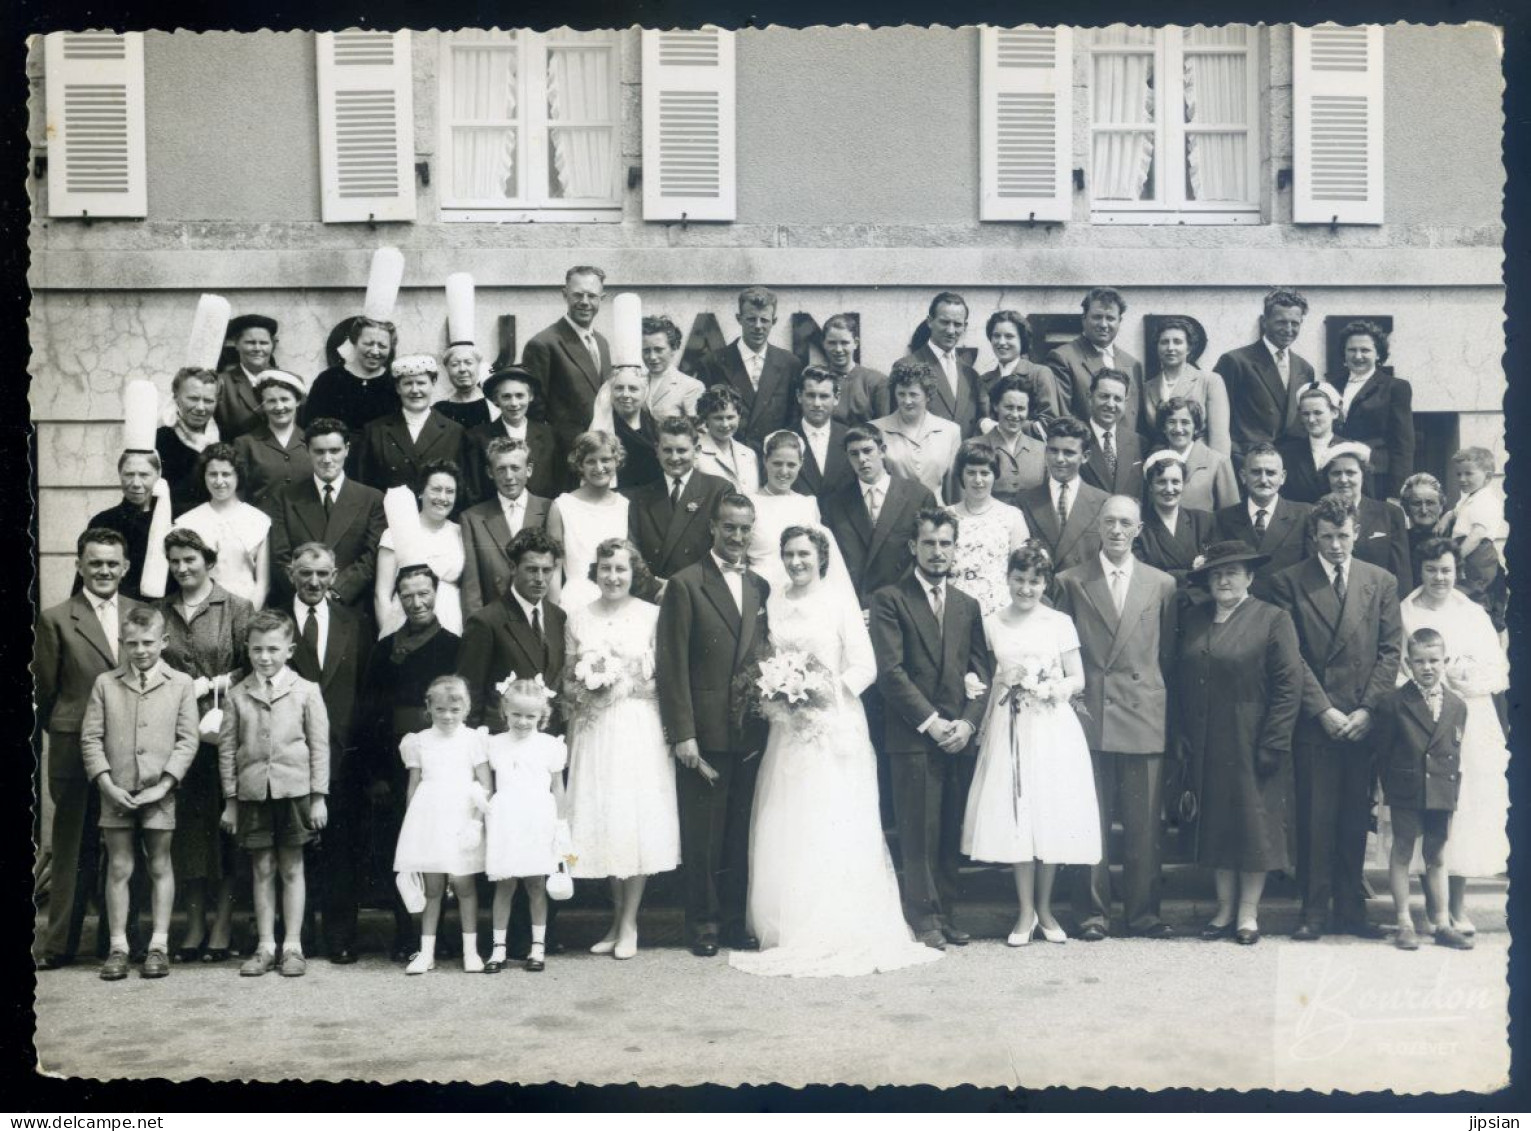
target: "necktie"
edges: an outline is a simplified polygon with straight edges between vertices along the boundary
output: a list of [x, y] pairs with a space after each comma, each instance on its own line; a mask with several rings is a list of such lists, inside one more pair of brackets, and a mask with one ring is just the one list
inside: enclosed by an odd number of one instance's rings
[[1114, 481], [1117, 468], [1117, 456], [1114, 441], [1114, 429], [1108, 429], [1103, 434], [1103, 453], [1108, 470]]
[[672, 510], [678, 509], [682, 490], [682, 483], [680, 478], [677, 477], [672, 480], [672, 486], [669, 495], [669, 499]]
[[542, 623], [540, 615], [540, 604], [533, 606], [531, 613], [531, 626], [534, 633], [541, 642], [543, 639]]
[[108, 602], [102, 602], [97, 607], [97, 614], [111, 655], [114, 663], [118, 662], [119, 657], [118, 641], [119, 631], [114, 607]]
[[591, 358], [597, 373], [601, 371], [601, 358], [598, 345], [593, 334], [589, 332], [584, 332], [582, 336], [585, 346]]
[[302, 630], [302, 638], [306, 647], [318, 658], [318, 643], [319, 637], [317, 619], [313, 606], [307, 606], [305, 619]]
[[1116, 611], [1120, 614], [1124, 606], [1125, 598], [1125, 570], [1118, 569], [1113, 571], [1110, 586], [1112, 598]]
[[1257, 509], [1253, 528], [1258, 540], [1263, 538], [1267, 529], [1267, 509], [1262, 507]]
[[761, 357], [757, 354], [751, 354], [748, 359], [748, 370], [752, 385], [757, 391], [759, 385], [762, 367]]
[[273, 700], [275, 695], [274, 680], [269, 678], [265, 682], [265, 687], [268, 700]]
[[1289, 363], [1287, 350], [1283, 348], [1277, 350], [1275, 358], [1278, 370], [1283, 378], [1288, 377], [1289, 367]]
[[147, 673], [143, 671], [139, 671], [139, 676], [140, 692], [146, 691], [147, 687]]
[[1346, 597], [1346, 586], [1345, 577], [1343, 569], [1336, 569], [1333, 580], [1333, 588], [1342, 606]]
[[1438, 687], [1432, 691], [1423, 693], [1433, 721], [1439, 721], [1440, 714], [1443, 702], [1442, 690]]
[[938, 627], [944, 629], [944, 604], [943, 587], [939, 584], [930, 586], [933, 611]]
[[875, 527], [880, 513], [881, 495], [880, 488], [874, 487], [867, 492], [867, 507], [871, 524]]
[[323, 505], [327, 519], [332, 511], [334, 496], [334, 490], [333, 485], [328, 483], [324, 485], [323, 494]]
[[1060, 481], [1057, 500], [1057, 512], [1060, 528], [1066, 524], [1068, 513], [1068, 494], [1069, 484]]

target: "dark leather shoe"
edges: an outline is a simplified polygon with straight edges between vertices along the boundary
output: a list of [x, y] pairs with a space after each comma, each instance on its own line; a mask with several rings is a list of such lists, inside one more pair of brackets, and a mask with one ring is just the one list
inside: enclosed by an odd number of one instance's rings
[[1336, 927], [1334, 933], [1345, 934], [1363, 939], [1374, 940], [1381, 940], [1387, 938], [1389, 934], [1381, 927], [1365, 920], [1361, 920]]
[[1177, 937], [1175, 929], [1169, 924], [1164, 922], [1160, 922], [1149, 927], [1132, 931], [1133, 937], [1155, 940], [1168, 940]]
[[700, 939], [692, 943], [690, 950], [693, 955], [706, 958], [715, 957], [719, 952], [718, 942], [714, 939]]
[[201, 959], [205, 948], [201, 945], [196, 946], [182, 946], [175, 951], [172, 956], [172, 961], [179, 964], [198, 963]]
[[955, 927], [948, 921], [943, 919], [939, 925], [940, 931], [946, 941], [955, 946], [966, 946], [971, 940], [971, 935]]
[[129, 969], [129, 955], [125, 952], [117, 950], [111, 952], [105, 960], [99, 972], [100, 980], [112, 981], [126, 979]]
[[336, 965], [348, 965], [355, 964], [359, 957], [356, 951], [349, 947], [341, 947], [331, 951], [328, 956], [329, 963]]
[[163, 950], [152, 949], [146, 952], [146, 956], [140, 971], [140, 977], [147, 979], [165, 978], [170, 972], [170, 965], [168, 956]]
[[404, 944], [395, 944], [390, 951], [390, 962], [401, 964], [409, 962], [417, 951]]
[[543, 958], [528, 957], [523, 964], [526, 971], [531, 972], [541, 972], [545, 970], [545, 962]]
[[1215, 941], [1235, 937], [1235, 924], [1231, 921], [1220, 926], [1210, 922], [1203, 927], [1200, 932], [1200, 938], [1207, 941]]
[[1320, 928], [1312, 924], [1305, 922], [1300, 924], [1291, 937], [1294, 942], [1307, 942], [1316, 941], [1322, 938], [1323, 932]]
[[45, 954], [37, 961], [36, 966], [39, 971], [49, 971], [64, 968], [75, 964], [76, 960], [75, 955]]
[[1257, 929], [1239, 928], [1236, 932], [1234, 937], [1237, 943], [1242, 946], [1252, 946], [1257, 944], [1260, 940], [1260, 933]]
[[724, 943], [729, 949], [747, 951], [758, 951], [760, 947], [759, 939], [750, 932], [743, 930], [737, 930], [728, 933], [724, 938]]
[[491, 959], [485, 962], [484, 966], [483, 973], [488, 974], [498, 974], [503, 970], [504, 963], [500, 961]]
[[946, 939], [940, 929], [932, 928], [917, 934], [917, 940], [925, 945], [937, 950], [945, 950], [947, 945]]
[[1083, 926], [1077, 936], [1080, 940], [1088, 942], [1096, 942], [1105, 940], [1108, 936], [1105, 928], [1099, 924], [1091, 923]]

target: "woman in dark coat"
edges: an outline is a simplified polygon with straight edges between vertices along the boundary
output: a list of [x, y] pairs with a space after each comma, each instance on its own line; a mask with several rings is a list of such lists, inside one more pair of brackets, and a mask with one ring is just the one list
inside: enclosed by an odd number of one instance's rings
[[405, 615], [404, 626], [384, 637], [372, 652], [363, 685], [366, 702], [361, 750], [374, 759], [367, 772], [374, 804], [372, 838], [375, 881], [386, 885], [391, 894], [396, 929], [391, 953], [394, 961], [407, 961], [417, 948], [414, 944], [414, 921], [394, 886], [391, 863], [406, 806], [408, 775], [398, 748], [404, 736], [430, 727], [425, 708], [425, 691], [436, 677], [456, 672], [459, 637], [442, 627], [434, 614], [438, 579], [428, 565], [401, 565], [394, 587]]
[[1196, 862], [1215, 870], [1217, 912], [1201, 933], [1205, 940], [1233, 937], [1244, 946], [1259, 942], [1258, 907], [1268, 871], [1292, 869], [1295, 855], [1295, 792], [1291, 742], [1301, 700], [1303, 669], [1295, 627], [1285, 611], [1247, 595], [1256, 568], [1268, 559], [1241, 541], [1214, 542], [1188, 575], [1193, 582], [1209, 586], [1213, 601], [1190, 608], [1183, 615], [1175, 674], [1180, 756], [1187, 761], [1199, 809], [1196, 831]]
[[293, 483], [309, 479], [313, 473], [305, 438], [296, 420], [306, 395], [302, 382], [291, 374], [274, 370], [265, 370], [256, 388], [263, 420], [233, 441], [239, 481], [249, 502], [260, 506], [268, 496]]
[[[165, 536], [165, 552], [178, 592], [162, 602], [168, 641], [163, 653], [164, 663], [194, 678], [200, 712], [207, 713], [216, 700], [221, 708], [229, 689], [248, 674], [246, 640], [253, 606], [211, 581], [211, 571], [218, 561], [217, 552], [192, 530], [178, 527]], [[188, 773], [175, 794], [176, 828], [172, 843], [172, 861], [187, 920], [186, 936], [174, 954], [176, 961], [224, 962], [229, 956], [234, 883], [233, 839], [219, 829], [223, 803], [219, 772], [219, 752], [217, 741], [201, 743]], [[214, 902], [210, 934], [205, 921], [209, 898]]]
[[1208, 599], [1204, 590], [1190, 588], [1186, 575], [1196, 558], [1214, 537], [1214, 516], [1209, 512], [1181, 506], [1186, 464], [1171, 450], [1163, 449], [1146, 459], [1144, 470], [1148, 505], [1143, 508], [1143, 523], [1135, 551], [1140, 560], [1173, 576], [1181, 592], [1188, 600], [1199, 603]]
[[1348, 323], [1342, 331], [1346, 372], [1330, 379], [1342, 396], [1342, 421], [1338, 430], [1343, 439], [1364, 443], [1371, 451], [1371, 463], [1374, 476], [1367, 485], [1367, 494], [1377, 499], [1395, 498], [1403, 482], [1412, 474], [1416, 442], [1412, 406], [1412, 386], [1387, 367], [1389, 335], [1376, 324], [1364, 320]]

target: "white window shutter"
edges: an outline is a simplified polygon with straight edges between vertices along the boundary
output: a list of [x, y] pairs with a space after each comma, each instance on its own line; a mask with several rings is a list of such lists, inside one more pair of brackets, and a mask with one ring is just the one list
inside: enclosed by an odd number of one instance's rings
[[61, 32], [45, 36], [45, 89], [48, 160], [48, 214], [52, 217], [146, 217], [147, 213], [143, 33]]
[[731, 221], [736, 217], [735, 148], [735, 45], [733, 32], [711, 27], [697, 30], [642, 31], [643, 216], [647, 220]]
[[1038, 27], [998, 28], [980, 27], [980, 219], [1066, 221], [1072, 218], [1072, 54], [1071, 31], [1068, 27]]
[[1328, 25], [1293, 29], [1294, 223], [1382, 224], [1384, 220], [1383, 181], [1383, 30], [1380, 25], [1349, 27]]
[[416, 217], [415, 201], [411, 50], [409, 33], [352, 30], [316, 35], [323, 221], [328, 222], [413, 221]]

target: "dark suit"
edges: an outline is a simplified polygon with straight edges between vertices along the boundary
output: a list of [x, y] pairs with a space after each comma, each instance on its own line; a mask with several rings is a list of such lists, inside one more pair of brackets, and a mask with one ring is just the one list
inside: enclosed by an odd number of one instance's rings
[[[119, 591], [126, 597], [139, 598], [153, 508], [143, 509], [124, 500], [114, 506], [93, 515], [87, 523], [84, 529], [103, 528], [114, 530], [123, 535], [126, 542], [127, 568], [122, 578]], [[83, 580], [76, 571], [70, 593], [80, 593], [83, 589]]]
[[605, 338], [592, 330], [601, 359], [599, 367], [567, 318], [563, 317], [530, 339], [523, 349], [521, 364], [539, 380], [547, 411], [547, 419], [559, 441], [559, 452], [567, 453], [576, 437], [590, 428], [597, 392], [611, 374], [610, 348]]
[[745, 403], [736, 437], [757, 447], [770, 432], [787, 427], [796, 410], [795, 391], [803, 366], [794, 354], [768, 344], [757, 390], [751, 380], [736, 340], [725, 347], [709, 354], [701, 362], [697, 376], [708, 387], [720, 383], [730, 385]]
[[[48, 740], [47, 786], [53, 805], [51, 840], [51, 879], [48, 920], [41, 947], [43, 954], [72, 957], [77, 954], [86, 906], [100, 881], [99, 790], [85, 775], [80, 736], [86, 704], [97, 677], [118, 667], [94, 609], [83, 592], [42, 612], [35, 631], [33, 665], [36, 717]], [[139, 603], [118, 593], [118, 625]], [[130, 927], [136, 927], [137, 915], [130, 911]]]
[[[247, 376], [237, 361], [233, 366], [218, 370], [218, 393], [214, 417], [222, 442], [232, 443], [239, 437], [264, 424], [264, 417], [260, 411], [259, 399], [255, 392], [255, 386]], [[257, 384], [262, 377], [256, 375]]]
[[540, 673], [549, 687], [556, 688], [560, 684], [564, 663], [566, 614], [559, 607], [544, 599], [541, 605], [543, 635], [539, 639], [515, 595], [509, 592], [466, 619], [458, 659], [458, 672], [468, 684], [472, 700], [471, 725], [485, 725], [497, 733], [504, 728], [499, 713], [499, 695], [493, 688], [508, 676], [531, 679]]
[[1140, 436], [1125, 424], [1119, 423], [1113, 432], [1117, 458], [1114, 476], [1109, 467], [1102, 448], [1092, 428], [1091, 439], [1080, 474], [1082, 481], [1109, 494], [1120, 494], [1141, 500], [1144, 483], [1142, 442]]
[[[1189, 585], [1187, 575], [1197, 557], [1209, 542], [1214, 540], [1214, 516], [1206, 511], [1183, 507], [1178, 512], [1176, 530], [1171, 534], [1152, 504], [1144, 506], [1142, 514], [1142, 530], [1133, 549], [1135, 556], [1147, 564], [1172, 576], [1184, 595]], [[1194, 591], [1197, 597], [1206, 596], [1200, 589]]]
[[[1055, 375], [1059, 414], [1070, 414], [1087, 423], [1090, 417], [1091, 383], [1094, 377], [1106, 364], [1093, 344], [1082, 335], [1051, 350], [1044, 359]], [[1128, 352], [1118, 343], [1113, 343], [1113, 367], [1131, 378], [1121, 419], [1127, 423], [1141, 419], [1144, 374], [1141, 362]]]
[[1386, 571], [1352, 557], [1343, 607], [1321, 560], [1315, 556], [1276, 575], [1270, 582], [1271, 601], [1289, 612], [1297, 629], [1304, 664], [1302, 708], [1293, 741], [1296, 774], [1298, 863], [1304, 921], [1321, 929], [1332, 895], [1334, 924], [1339, 929], [1365, 920], [1363, 868], [1374, 770], [1374, 734], [1353, 742], [1330, 739], [1318, 719], [1331, 707], [1347, 715], [1362, 707], [1375, 714], [1393, 688], [1400, 663], [1402, 635], [1396, 579]]
[[794, 486], [794, 492], [823, 499], [856, 478], [845, 452], [844, 445], [845, 425], [832, 419], [829, 426], [829, 437], [826, 448], [826, 468], [821, 468], [799, 422], [796, 431], [803, 441], [803, 464]]
[[975, 748], [972, 740], [957, 756], [946, 753], [919, 727], [934, 714], [947, 721], [967, 721], [976, 735], [988, 697], [968, 698], [964, 678], [972, 672], [987, 686], [994, 668], [983, 633], [981, 610], [976, 601], [948, 583], [944, 585], [943, 618], [938, 624], [922, 579], [910, 570], [897, 584], [881, 587], [871, 595], [869, 626], [878, 668], [877, 686], [885, 705], [883, 743], [888, 759], [901, 862], [901, 888], [906, 919], [917, 933], [938, 929], [947, 916], [933, 871], [940, 852], [943, 824], [960, 823], [965, 805], [962, 764]]
[[1308, 436], [1304, 435], [1297, 437], [1289, 437], [1278, 442], [1277, 448], [1281, 456], [1286, 473], [1286, 480], [1281, 489], [1282, 496], [1296, 503], [1311, 505], [1330, 491], [1327, 473], [1317, 468]]
[[833, 413], [834, 420], [846, 424], [860, 424], [888, 415], [893, 411], [887, 375], [865, 366], [857, 365], [841, 377], [839, 398]]
[[[465, 511], [458, 518], [465, 558], [461, 582], [462, 613], [465, 620], [506, 594], [514, 571], [508, 555], [508, 548], [513, 536], [506, 521], [498, 493]], [[528, 490], [522, 492], [524, 511], [521, 529], [538, 529], [545, 525], [550, 501], [532, 494]]]
[[1072, 904], [1083, 925], [1108, 926], [1111, 901], [1109, 870], [1112, 820], [1122, 823], [1122, 902], [1129, 931], [1153, 929], [1160, 921], [1163, 762], [1170, 705], [1166, 674], [1174, 668], [1178, 603], [1174, 578], [1141, 562], [1133, 564], [1121, 612], [1117, 612], [1099, 555], [1059, 576], [1057, 609], [1073, 618], [1078, 631], [1086, 685], [1084, 726], [1093, 764], [1102, 840], [1100, 864], [1079, 871]]
[[625, 454], [625, 458], [617, 474], [618, 489], [636, 488], [663, 478], [664, 473], [657, 454], [657, 423], [646, 408], [641, 410], [638, 426], [632, 427], [619, 417], [613, 417], [613, 431]]
[[676, 772], [688, 941], [716, 941], [720, 933], [743, 929], [748, 881], [749, 826], [759, 759], [752, 756], [765, 742], [760, 720], [746, 717], [743, 691], [735, 677], [750, 666], [768, 639], [766, 607], [770, 587], [760, 576], [747, 572], [741, 578], [741, 602], [737, 604], [711, 553], [673, 575], [665, 591], [656, 628], [656, 665], [660, 712], [666, 740], [671, 746], [694, 739], [704, 760], [720, 775], [710, 786], [700, 773], [682, 767]]
[[1101, 543], [1096, 521], [1099, 512], [1109, 495], [1077, 478], [1071, 483], [1066, 525], [1060, 530], [1056, 507], [1052, 499], [1050, 479], [1020, 494], [1016, 504], [1024, 513], [1032, 537], [1042, 539], [1053, 556], [1055, 578], [1059, 572], [1095, 558], [1100, 551]]
[[1461, 747], [1467, 719], [1467, 704], [1457, 695], [1444, 687], [1439, 718], [1434, 720], [1419, 687], [1411, 679], [1383, 701], [1376, 715], [1374, 747], [1378, 752], [1379, 772], [1385, 800], [1392, 808], [1455, 811], [1461, 787]]
[[1279, 572], [1296, 564], [1312, 554], [1307, 518], [1311, 506], [1278, 496], [1266, 517], [1266, 530], [1263, 538], [1257, 538], [1246, 501], [1224, 508], [1215, 513], [1214, 540], [1237, 540], [1245, 542], [1262, 554], [1270, 555], [1270, 561], [1256, 569], [1250, 593], [1263, 600], [1269, 600], [1269, 581]]
[[[558, 493], [565, 478], [566, 467], [561, 463], [555, 433], [549, 424], [528, 420], [524, 439], [528, 449], [530, 470], [525, 489], [533, 495], [550, 499]], [[495, 439], [508, 438], [503, 420], [494, 420], [467, 431], [467, 465], [464, 469], [470, 499], [476, 503], [493, 499], [496, 489], [488, 460], [488, 447]]]
[[[1371, 449], [1371, 462], [1374, 474], [1371, 494], [1380, 499], [1396, 497], [1403, 483], [1414, 471], [1415, 435], [1412, 408], [1412, 385], [1407, 381], [1396, 377], [1389, 368], [1379, 366], [1357, 395], [1336, 430], [1344, 439], [1364, 443]], [[1343, 394], [1346, 382], [1335, 382]]]
[[1213, 368], [1223, 378], [1229, 402], [1232, 457], [1237, 468], [1242, 467], [1243, 452], [1257, 442], [1276, 443], [1284, 437], [1300, 438], [1303, 434], [1297, 419], [1297, 392], [1315, 380], [1315, 371], [1309, 362], [1288, 349], [1288, 380], [1284, 383], [1273, 357], [1262, 338], [1247, 346], [1224, 353]]
[[[987, 413], [988, 405], [977, 372], [957, 358], [958, 386], [955, 397], [947, 376], [933, 347], [927, 343], [900, 360], [907, 362], [919, 362], [929, 367], [935, 379], [935, 395], [929, 399], [928, 410], [934, 414], [959, 425], [964, 441], [976, 434], [979, 419]], [[896, 410], [896, 398], [890, 388], [887, 395], [890, 405], [889, 414]]]
[[1356, 534], [1353, 553], [1356, 559], [1389, 571], [1394, 576], [1400, 595], [1412, 592], [1412, 574], [1406, 517], [1397, 505], [1376, 499], [1363, 497], [1358, 500]]
[[332, 589], [348, 606], [357, 607], [372, 597], [378, 546], [387, 525], [383, 510], [382, 492], [346, 477], [335, 497], [328, 517], [312, 476], [269, 496], [266, 509], [272, 518], [270, 547], [273, 599], [267, 602], [274, 606], [289, 602], [294, 594], [285, 574], [294, 549], [307, 541], [323, 542], [335, 555], [337, 572]]
[[329, 953], [355, 949], [359, 902], [367, 881], [367, 852], [368, 780], [357, 763], [356, 742], [360, 731], [357, 704], [372, 648], [370, 627], [356, 613], [331, 599], [323, 662], [303, 640], [301, 618], [291, 665], [296, 673], [319, 686], [329, 720], [330, 756], [329, 820], [319, 846], [314, 851], [316, 866], [311, 873], [320, 889], [318, 903], [323, 917], [325, 939]]
[[900, 580], [914, 561], [908, 545], [917, 535], [917, 514], [920, 509], [939, 505], [934, 496], [922, 484], [889, 476], [875, 529], [871, 523], [859, 479], [853, 479], [821, 502], [823, 522], [834, 536], [863, 608], [869, 607], [872, 593]]
[[663, 580], [707, 557], [712, 544], [710, 529], [711, 508], [717, 496], [732, 489], [728, 481], [693, 470], [681, 495], [678, 507], [672, 508], [669, 499], [670, 479], [663, 478], [625, 492], [630, 501], [628, 512], [629, 537], [639, 549], [654, 577]]
[[[393, 413], [370, 422], [364, 430], [360, 443], [352, 450], [347, 470], [361, 482], [382, 491], [404, 485], [417, 495], [424, 489], [425, 466], [435, 461], [450, 460], [463, 470], [467, 467], [469, 450], [462, 427], [439, 412], [430, 411], [417, 439], [412, 438], [402, 413]], [[467, 500], [460, 497], [457, 505], [463, 506]]]

